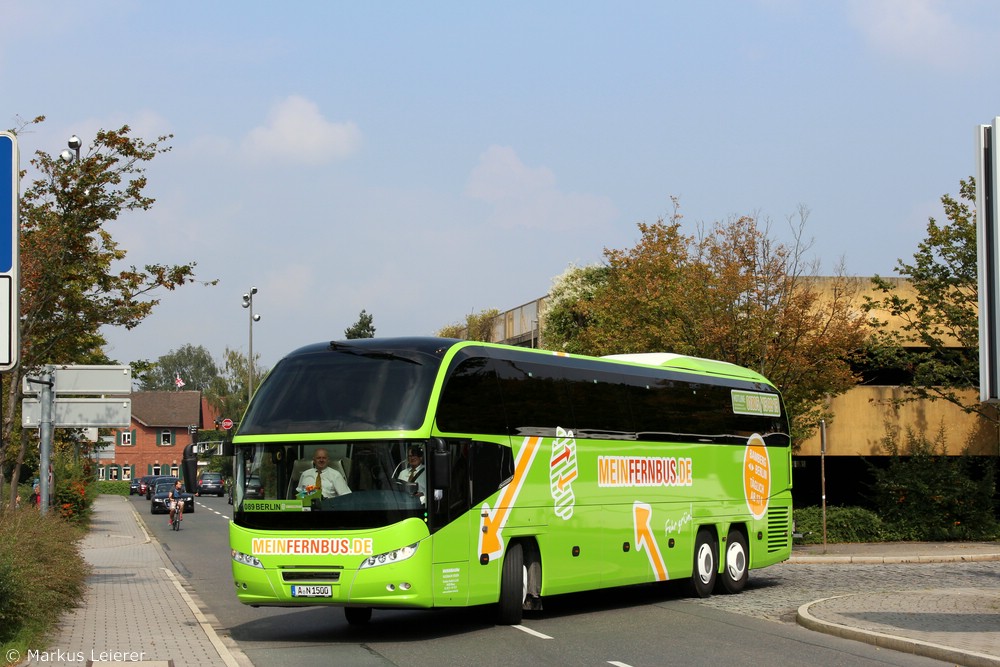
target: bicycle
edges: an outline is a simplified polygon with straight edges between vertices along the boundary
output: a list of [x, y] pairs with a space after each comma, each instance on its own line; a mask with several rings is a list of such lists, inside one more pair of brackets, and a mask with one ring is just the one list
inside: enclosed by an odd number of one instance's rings
[[183, 499], [173, 501], [174, 505], [170, 511], [170, 525], [174, 531], [179, 531], [181, 522], [183, 517], [184, 502]]

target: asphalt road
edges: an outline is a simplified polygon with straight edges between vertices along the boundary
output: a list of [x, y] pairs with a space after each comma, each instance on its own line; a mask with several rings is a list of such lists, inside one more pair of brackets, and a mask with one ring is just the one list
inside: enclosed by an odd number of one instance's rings
[[[749, 588], [738, 596], [715, 596], [706, 600], [688, 600], [672, 585], [645, 586], [547, 598], [545, 611], [525, 618], [521, 626], [495, 626], [490, 608], [431, 611], [375, 611], [368, 627], [348, 626], [340, 609], [318, 608], [294, 609], [245, 607], [235, 599], [229, 562], [228, 523], [232, 511], [225, 498], [198, 498], [196, 512], [186, 516], [180, 532], [168, 531], [166, 515], [150, 516], [148, 500], [132, 497], [135, 506], [176, 567], [194, 589], [205, 611], [214, 617], [220, 634], [230, 636], [256, 667], [276, 667], [291, 664], [478, 666], [525, 665], [615, 665], [621, 667], [673, 665], [788, 665], [846, 667], [875, 664], [909, 666], [946, 664], [809, 631], [794, 624], [794, 611], [799, 604], [831, 595], [831, 588], [860, 590], [871, 585], [870, 578], [885, 576], [885, 566], [877, 573], [856, 565], [777, 566], [752, 573]], [[899, 576], [958, 576], [940, 566], [897, 566], [901, 568], [936, 568], [900, 571]]]

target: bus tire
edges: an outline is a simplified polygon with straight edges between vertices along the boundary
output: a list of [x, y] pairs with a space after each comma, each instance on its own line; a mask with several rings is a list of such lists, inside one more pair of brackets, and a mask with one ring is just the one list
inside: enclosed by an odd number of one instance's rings
[[344, 609], [346, 621], [351, 625], [358, 626], [366, 625], [370, 621], [372, 614], [372, 609], [369, 607], [345, 607]]
[[746, 538], [740, 530], [731, 529], [728, 534], [726, 544], [724, 566], [721, 574], [718, 579], [716, 586], [717, 591], [732, 594], [740, 593], [746, 585], [749, 573], [748, 562], [748, 550]]
[[693, 567], [689, 589], [695, 597], [703, 598], [710, 596], [714, 588], [716, 580], [718, 567], [718, 545], [710, 530], [703, 528], [698, 531], [695, 544]]
[[523, 615], [523, 597], [525, 582], [525, 572], [523, 562], [523, 552], [520, 542], [508, 545], [501, 569], [500, 593], [497, 608], [497, 624], [504, 625], [516, 625], [521, 623]]

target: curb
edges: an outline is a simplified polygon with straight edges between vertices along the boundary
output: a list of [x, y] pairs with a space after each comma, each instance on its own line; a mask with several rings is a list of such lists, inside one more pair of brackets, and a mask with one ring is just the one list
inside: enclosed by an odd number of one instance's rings
[[883, 633], [859, 629], [820, 619], [810, 613], [809, 607], [826, 601], [852, 597], [850, 594], [821, 599], [800, 606], [796, 613], [796, 622], [807, 629], [838, 637], [866, 643], [878, 647], [972, 667], [1000, 667], [1000, 658], [979, 653], [964, 651], [920, 640], [904, 638]]
[[786, 562], [790, 564], [919, 564], [962, 562], [985, 562], [1000, 561], [1000, 553], [994, 554], [975, 554], [941, 555], [928, 556], [924, 555], [896, 556], [837, 556], [833, 555], [797, 556], [793, 555]]

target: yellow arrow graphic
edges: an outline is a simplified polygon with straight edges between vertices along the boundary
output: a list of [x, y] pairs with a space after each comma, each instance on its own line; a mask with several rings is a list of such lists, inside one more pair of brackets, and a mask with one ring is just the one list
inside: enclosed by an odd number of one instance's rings
[[651, 530], [650, 525], [652, 510], [650, 505], [637, 501], [633, 504], [634, 526], [634, 537], [637, 550], [645, 550], [656, 576], [656, 581], [664, 581], [668, 579], [668, 575], [665, 566], [659, 547]]
[[504, 545], [501, 532], [508, 519], [542, 441], [541, 437], [529, 437], [524, 440], [515, 460], [515, 466], [512, 480], [501, 492], [495, 509], [491, 510], [488, 504], [483, 503], [481, 515], [482, 516], [479, 545], [479, 553], [488, 555], [491, 560], [498, 559], [502, 553]]

